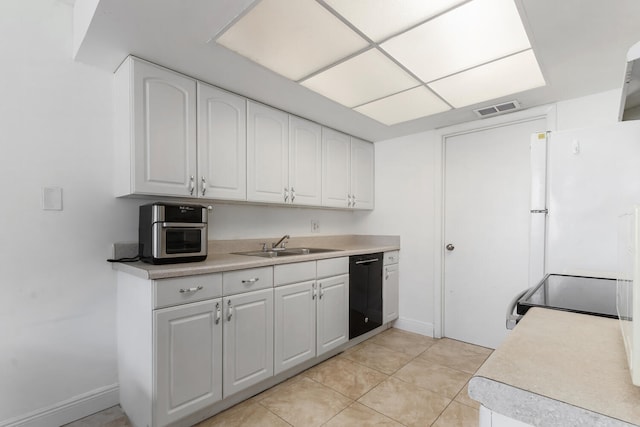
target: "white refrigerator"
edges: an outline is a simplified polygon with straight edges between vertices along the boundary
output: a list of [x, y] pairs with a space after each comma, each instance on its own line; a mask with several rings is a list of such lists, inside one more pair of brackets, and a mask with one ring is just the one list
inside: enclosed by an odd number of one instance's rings
[[618, 232], [620, 215], [631, 212], [635, 205], [640, 205], [640, 121], [629, 121], [596, 128], [588, 128], [550, 133], [547, 140], [547, 207], [545, 264], [544, 270], [548, 273], [617, 278], [619, 269], [618, 250]]

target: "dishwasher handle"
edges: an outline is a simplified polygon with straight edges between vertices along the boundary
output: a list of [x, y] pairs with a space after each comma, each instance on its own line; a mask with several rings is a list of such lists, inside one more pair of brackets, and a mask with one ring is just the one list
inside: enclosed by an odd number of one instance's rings
[[516, 325], [523, 317], [524, 315], [514, 314], [518, 301], [532, 288], [528, 288], [521, 292], [516, 295], [512, 300], [509, 305], [507, 309], [506, 316], [506, 329], [510, 330], [514, 329]]
[[378, 258], [375, 258], [371, 259], [363, 260], [359, 261], [357, 261], [354, 263], [360, 265], [364, 264], [368, 264], [373, 263], [379, 261], [379, 259]]

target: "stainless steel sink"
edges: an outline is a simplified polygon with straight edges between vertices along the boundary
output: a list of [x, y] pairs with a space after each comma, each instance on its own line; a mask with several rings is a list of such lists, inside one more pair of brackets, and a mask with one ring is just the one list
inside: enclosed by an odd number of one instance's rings
[[273, 250], [273, 249], [264, 251], [260, 250], [261, 251], [235, 252], [234, 254], [250, 256], [255, 256], [268, 258], [288, 256], [303, 255], [341, 251], [336, 249], [314, 248], [288, 248], [286, 249], [279, 249]]

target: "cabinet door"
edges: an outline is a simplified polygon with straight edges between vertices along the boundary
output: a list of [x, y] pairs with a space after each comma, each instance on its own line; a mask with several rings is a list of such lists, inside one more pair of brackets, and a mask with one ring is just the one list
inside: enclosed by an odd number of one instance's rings
[[214, 299], [154, 311], [155, 355], [155, 389], [156, 400], [155, 425], [166, 425], [222, 399], [222, 338], [221, 299]]
[[281, 111], [259, 104], [248, 101], [247, 106], [248, 110], [247, 137], [247, 199], [251, 201], [285, 203], [289, 201], [288, 180], [288, 115]]
[[275, 296], [274, 333], [275, 359], [274, 374], [277, 374], [314, 357], [316, 352], [316, 285], [315, 280], [301, 283], [277, 287], [274, 291]]
[[322, 130], [322, 205], [329, 207], [340, 207], [345, 208], [349, 207], [350, 185], [350, 137], [346, 135], [324, 127]]
[[196, 81], [166, 69], [135, 59], [133, 65], [134, 139], [134, 192], [140, 194], [151, 194], [177, 196], [196, 196], [196, 160]]
[[223, 362], [223, 373], [224, 379], [223, 394], [225, 398], [273, 375], [273, 288], [223, 298], [224, 317], [223, 336], [224, 357]]
[[374, 209], [374, 144], [353, 138], [351, 138], [351, 185], [352, 207], [356, 209]]
[[383, 322], [386, 323], [397, 319], [399, 315], [399, 271], [398, 264], [384, 266], [383, 287]]
[[200, 197], [233, 200], [246, 200], [246, 99], [202, 83], [198, 82], [198, 188]]
[[349, 279], [349, 275], [346, 274], [317, 281], [318, 289], [317, 312], [317, 354], [318, 356], [348, 341]]
[[321, 136], [321, 126], [315, 123], [290, 115], [289, 128], [289, 177], [290, 197], [293, 204], [321, 206], [321, 185], [322, 181], [321, 164], [322, 149]]

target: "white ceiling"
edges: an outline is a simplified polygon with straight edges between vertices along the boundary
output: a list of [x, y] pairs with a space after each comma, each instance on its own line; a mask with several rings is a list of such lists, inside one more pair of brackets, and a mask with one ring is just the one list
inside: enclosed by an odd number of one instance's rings
[[253, 4], [255, 0], [192, 0], [185, 2], [170, 0], [94, 0], [98, 4], [85, 36], [76, 33], [77, 60], [114, 71], [128, 54], [132, 54], [245, 96], [368, 140], [377, 141], [477, 119], [473, 109], [515, 99], [525, 108], [613, 89], [621, 88], [627, 49], [640, 39], [640, 0], [515, 0], [547, 84], [543, 87], [394, 125], [387, 126], [335, 102], [263, 67], [217, 44], [208, 42]]

